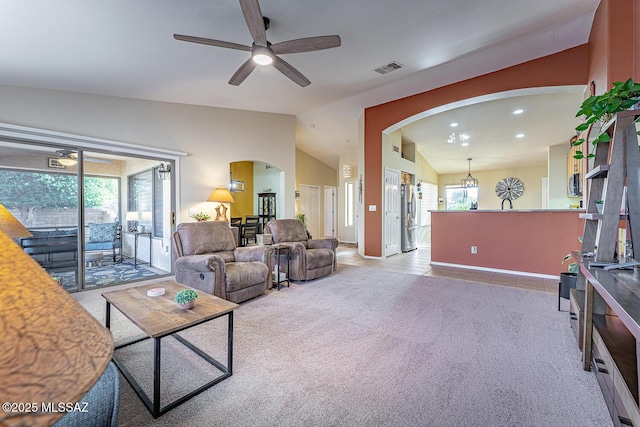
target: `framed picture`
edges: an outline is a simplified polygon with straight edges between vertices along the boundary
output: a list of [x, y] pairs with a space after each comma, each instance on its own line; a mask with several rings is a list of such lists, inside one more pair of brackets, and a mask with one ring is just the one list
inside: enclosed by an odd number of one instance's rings
[[66, 166], [62, 164], [55, 158], [48, 158], [48, 167], [51, 168], [62, 169], [66, 169]]

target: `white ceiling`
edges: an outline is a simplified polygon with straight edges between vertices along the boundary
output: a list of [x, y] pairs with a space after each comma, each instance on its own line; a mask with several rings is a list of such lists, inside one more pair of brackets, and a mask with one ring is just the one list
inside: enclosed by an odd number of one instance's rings
[[[92, 0], [0, 1], [0, 85], [29, 87], [297, 115], [297, 147], [336, 168], [339, 155], [354, 153], [358, 137], [358, 121], [364, 108], [459, 81], [586, 43], [598, 0], [489, 0], [481, 1], [455, 0], [323, 0], [261, 0], [261, 11], [272, 20], [266, 37], [273, 43], [309, 36], [339, 34], [343, 45], [335, 49], [282, 56], [313, 82], [306, 89], [298, 86], [271, 67], [256, 69], [239, 88], [226, 83], [250, 53], [177, 41], [171, 36], [178, 33], [251, 45], [251, 39], [237, 0]], [[500, 157], [515, 160], [516, 155], [490, 145], [507, 142], [513, 130], [508, 128], [501, 109], [483, 105], [479, 113], [462, 114], [475, 141], [469, 152], [483, 147], [484, 162], [500, 167]], [[560, 142], [570, 136], [573, 116], [582, 92], [572, 102], [543, 100], [527, 106], [533, 98], [521, 101], [533, 123], [550, 128], [544, 136], [525, 129], [531, 137], [522, 142], [541, 141]], [[412, 124], [405, 137], [424, 145], [430, 143], [420, 125]], [[502, 127], [503, 135], [491, 134], [491, 139], [483, 140], [482, 121]], [[384, 76], [372, 70], [393, 61], [399, 62], [405, 67]], [[540, 119], [533, 115], [553, 105], [556, 113]], [[435, 160], [440, 173], [457, 168], [452, 164]], [[430, 131], [449, 119], [431, 117]], [[442, 149], [442, 159], [459, 157]], [[549, 131], [558, 125], [563, 134], [553, 135]], [[529, 148], [522, 148], [523, 158], [530, 159]], [[468, 155], [460, 153], [464, 171]], [[555, 104], [567, 103], [565, 111]], [[483, 117], [479, 123], [472, 117]], [[488, 116], [495, 109], [497, 116]]]

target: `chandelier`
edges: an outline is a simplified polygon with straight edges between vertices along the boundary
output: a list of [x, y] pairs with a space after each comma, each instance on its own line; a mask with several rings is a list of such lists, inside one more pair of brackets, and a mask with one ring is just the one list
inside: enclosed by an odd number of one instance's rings
[[473, 158], [468, 158], [469, 166], [469, 172], [466, 178], [461, 179], [461, 187], [464, 188], [474, 188], [478, 187], [478, 180], [471, 175], [470, 168], [470, 163], [472, 159]]

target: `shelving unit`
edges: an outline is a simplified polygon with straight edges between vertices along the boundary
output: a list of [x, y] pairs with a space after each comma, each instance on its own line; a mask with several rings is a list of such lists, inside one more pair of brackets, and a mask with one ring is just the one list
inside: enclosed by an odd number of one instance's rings
[[261, 230], [264, 230], [264, 228], [270, 220], [276, 218], [276, 193], [268, 192], [258, 193], [258, 215], [260, 219]]
[[[637, 356], [640, 350], [640, 270], [606, 270], [598, 267], [590, 268], [590, 261], [615, 262], [617, 255], [616, 251], [620, 221], [625, 221], [631, 236], [633, 248], [640, 254], [640, 154], [635, 122], [640, 115], [640, 110], [632, 110], [619, 113], [601, 129], [609, 133], [612, 142], [598, 144], [595, 151], [594, 168], [585, 175], [589, 185], [589, 195], [586, 213], [579, 215], [585, 220], [582, 253], [595, 252], [595, 258], [582, 258], [576, 289], [570, 293], [570, 322], [583, 353], [583, 366], [585, 370], [594, 370], [615, 425], [634, 425], [640, 427], [640, 418], [638, 373], [640, 369]], [[603, 213], [598, 215], [594, 200], [604, 200]]]

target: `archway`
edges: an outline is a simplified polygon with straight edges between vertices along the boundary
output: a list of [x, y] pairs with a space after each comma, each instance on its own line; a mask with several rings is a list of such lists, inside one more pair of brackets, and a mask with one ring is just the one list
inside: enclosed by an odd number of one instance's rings
[[358, 246], [363, 248], [364, 256], [382, 257], [382, 247], [383, 223], [381, 214], [383, 177], [383, 133], [392, 126], [414, 116], [439, 107], [464, 100], [522, 89], [587, 84], [588, 54], [587, 46], [583, 45], [559, 53], [457, 83], [377, 106], [365, 109], [364, 120], [364, 137], [363, 150], [365, 183], [363, 211], [364, 231]]

